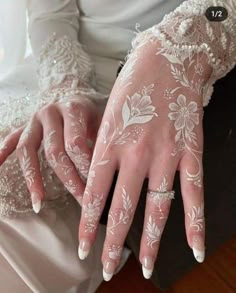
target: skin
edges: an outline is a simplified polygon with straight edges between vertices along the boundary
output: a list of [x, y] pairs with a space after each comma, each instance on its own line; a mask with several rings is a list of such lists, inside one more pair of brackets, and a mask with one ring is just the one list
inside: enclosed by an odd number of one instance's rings
[[[156, 42], [137, 48], [122, 70], [112, 90], [101, 124], [93, 153], [86, 143], [87, 139], [95, 140], [101, 119], [94, 105], [84, 97], [77, 96], [68, 98], [70, 102], [49, 104], [33, 115], [26, 132], [22, 137], [23, 127], [6, 138], [0, 154], [1, 165], [15, 149], [22, 165], [24, 157], [28, 157], [34, 174], [33, 179], [25, 173], [26, 180], [33, 202], [43, 199], [44, 193], [37, 155], [37, 151], [42, 141], [48, 141], [48, 145], [44, 145], [46, 158], [62, 182], [68, 187], [70, 179], [75, 187], [72, 194], [82, 205], [82, 213], [79, 228], [79, 255], [81, 259], [86, 258], [95, 240], [100, 218], [109, 192], [115, 171], [120, 170], [112, 201], [108, 218], [107, 232], [102, 255], [102, 261], [104, 268], [104, 280], [110, 280], [119, 263], [123, 246], [136, 209], [144, 179], [149, 177], [149, 190], [164, 192], [172, 190], [175, 173], [180, 172], [182, 195], [184, 204], [186, 233], [189, 246], [195, 250], [194, 254], [198, 261], [203, 261], [205, 230], [202, 177], [202, 158], [203, 142], [202, 119], [203, 114], [202, 97], [195, 89], [177, 82], [173, 75], [172, 64], [163, 54], [157, 54], [160, 44]], [[145, 277], [150, 279], [158, 251], [160, 242], [171, 205], [171, 198], [152, 195], [147, 192], [147, 197], [142, 237], [140, 245], [140, 259]], [[86, 186], [76, 167], [75, 159], [72, 154], [74, 147], [78, 147], [91, 163]], [[194, 85], [199, 76], [193, 68], [196, 63], [190, 64], [188, 60], [174, 66], [186, 74], [190, 81], [191, 77]], [[201, 89], [208, 80], [211, 72], [205, 56], [199, 54], [195, 61], [204, 66], [200, 81]], [[80, 117], [80, 112], [84, 120], [85, 129], [75, 139], [72, 119]], [[181, 124], [179, 119], [182, 108], [190, 114]], [[186, 131], [195, 135], [191, 139], [185, 135]], [[82, 121], [77, 121], [79, 126]]]
[[[80, 243], [79, 254], [82, 259], [86, 257], [96, 238], [97, 227], [109, 192], [115, 171], [119, 170], [119, 174], [112, 201], [108, 218], [107, 231], [102, 256], [104, 280], [110, 280], [119, 263], [122, 249], [136, 209], [144, 179], [149, 177], [149, 190], [159, 190], [164, 187], [164, 191], [172, 190], [174, 177], [177, 169], [180, 173], [182, 194], [184, 205], [186, 233], [189, 246], [194, 249], [194, 255], [200, 263], [204, 258], [204, 240], [205, 230], [202, 177], [202, 159], [203, 141], [202, 118], [203, 114], [202, 97], [193, 87], [184, 86], [177, 83], [171, 71], [171, 62], [162, 54], [156, 54], [161, 45], [157, 42], [153, 42], [136, 49], [122, 70], [112, 90], [102, 121], [93, 156], [87, 183], [83, 199], [82, 214], [79, 229], [79, 237]], [[143, 232], [140, 247], [140, 261], [143, 265], [144, 276], [150, 279], [158, 251], [161, 237], [171, 205], [171, 199], [152, 198], [147, 194]], [[174, 64], [176, 68], [188, 72], [188, 77], [196, 82], [199, 77], [194, 70], [194, 64], [203, 64], [204, 71], [201, 75], [201, 88], [207, 81], [211, 72], [205, 55], [200, 55], [195, 58], [195, 62], [192, 66], [188, 60], [182, 64]], [[135, 112], [136, 118], [131, 117], [133, 98], [133, 111], [135, 107], [134, 96], [140, 101], [137, 107], [141, 113]], [[186, 120], [176, 122], [183, 109], [188, 112]], [[171, 89], [172, 96], [165, 97], [166, 88]], [[185, 130], [194, 134], [193, 138], [185, 137]], [[142, 102], [147, 101], [145, 96], [149, 96], [146, 108]]]
[[39, 167], [39, 162], [37, 152], [42, 142], [44, 148], [45, 156], [51, 167], [62, 182], [80, 204], [85, 186], [85, 182], [91, 160], [92, 152], [92, 147], [86, 143], [95, 140], [99, 123], [101, 119], [93, 102], [85, 97], [77, 95], [69, 97], [67, 101], [47, 104], [31, 117], [31, 119], [27, 125], [17, 130], [5, 138], [4, 145], [0, 153], [0, 163], [2, 164], [15, 149], [32, 199], [33, 206], [38, 204], [37, 212], [39, 212], [40, 206], [40, 202], [44, 199], [45, 193]]

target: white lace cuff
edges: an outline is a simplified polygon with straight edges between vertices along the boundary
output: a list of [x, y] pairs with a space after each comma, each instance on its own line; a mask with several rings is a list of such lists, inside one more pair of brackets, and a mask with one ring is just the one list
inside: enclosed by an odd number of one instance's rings
[[77, 85], [81, 84], [86, 85], [91, 83], [93, 79], [94, 70], [93, 65], [89, 56], [83, 49], [81, 45], [77, 41], [72, 39], [68, 36], [64, 36], [59, 38], [54, 33], [42, 47], [38, 59], [38, 70], [39, 86], [41, 91], [43, 92], [58, 85], [64, 81], [66, 77], [73, 76], [73, 83]]
[[[208, 58], [208, 62], [211, 66], [213, 70], [209, 81], [203, 90], [203, 103], [205, 107], [208, 103], [213, 91], [212, 87], [216, 80], [225, 76], [235, 66], [236, 62], [236, 0], [230, 0], [226, 1], [220, 0], [187, 0], [174, 11], [165, 16], [160, 24], [156, 25], [141, 33], [139, 33], [133, 42], [133, 49], [141, 46], [151, 39], [156, 38], [160, 41], [163, 48], [169, 55], [176, 56], [193, 56], [194, 54], [202, 52], [206, 54]], [[210, 22], [205, 15], [206, 9], [212, 6], [218, 6], [225, 7], [228, 11], [229, 16], [225, 21], [219, 22]]]

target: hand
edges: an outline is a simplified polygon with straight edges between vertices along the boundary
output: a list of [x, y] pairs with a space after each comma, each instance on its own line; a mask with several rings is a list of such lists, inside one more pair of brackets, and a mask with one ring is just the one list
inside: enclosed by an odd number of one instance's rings
[[38, 213], [41, 207], [41, 202], [44, 198], [45, 194], [42, 178], [40, 172], [40, 164], [37, 152], [40, 146], [42, 145], [47, 160], [49, 164], [64, 185], [80, 204], [81, 203], [90, 164], [92, 153], [91, 142], [95, 140], [100, 119], [93, 102], [87, 98], [80, 95], [75, 95], [68, 98], [67, 101], [61, 102], [50, 103], [41, 108], [38, 112], [34, 114], [28, 124], [6, 137], [0, 151], [0, 163], [1, 165], [16, 148], [17, 155], [31, 196], [34, 211]]
[[168, 55], [160, 46], [158, 42], [149, 42], [134, 51], [122, 70], [114, 86], [103, 117], [95, 147], [83, 200], [82, 213], [79, 230], [79, 255], [82, 260], [88, 255], [91, 246], [95, 240], [100, 217], [116, 170], [118, 169], [119, 173], [108, 217], [107, 232], [102, 257], [104, 280], [110, 280], [119, 263], [124, 242], [133, 218], [145, 177], [149, 177], [149, 190], [154, 191], [147, 193], [145, 216], [139, 257], [142, 264], [145, 278], [150, 278], [152, 273], [159, 246], [162, 233], [167, 219], [173, 194], [165, 192], [171, 191], [176, 170], [180, 171], [181, 184], [185, 215], [185, 221], [188, 244], [192, 248], [197, 261], [202, 262], [204, 258], [204, 235], [205, 231], [202, 177], [202, 156], [203, 142], [202, 119], [202, 89], [210, 74], [205, 55], [201, 54], [190, 58]]

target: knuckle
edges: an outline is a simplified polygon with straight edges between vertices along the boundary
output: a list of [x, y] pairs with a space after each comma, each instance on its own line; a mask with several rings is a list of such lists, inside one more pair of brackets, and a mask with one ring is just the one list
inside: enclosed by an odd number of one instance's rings
[[187, 195], [194, 195], [194, 197], [201, 198], [203, 197], [203, 188], [193, 183], [188, 181], [184, 189], [184, 191], [186, 194]]
[[147, 160], [150, 155], [151, 151], [151, 147], [146, 143], [142, 142], [141, 143], [137, 143], [133, 148], [129, 148], [128, 151], [128, 153], [132, 159], [133, 158], [136, 162], [140, 161], [140, 159], [145, 160]]
[[77, 148], [78, 146], [78, 144], [76, 143], [74, 138], [71, 138], [65, 142], [65, 150], [67, 153], [71, 153], [73, 149]]
[[18, 157], [22, 155], [23, 150], [26, 149], [26, 151], [28, 147], [28, 143], [25, 141], [23, 141], [19, 143], [18, 144], [16, 148], [16, 153]]
[[56, 157], [61, 151], [60, 147], [56, 146], [50, 146], [45, 150], [45, 154], [47, 159], [51, 159], [52, 157]]
[[74, 100], [72, 100], [70, 101], [65, 104], [66, 108], [68, 108], [70, 110], [74, 111], [74, 110], [79, 108], [79, 103]]
[[38, 115], [39, 116], [43, 117], [46, 116], [52, 115], [55, 111], [56, 110], [56, 106], [53, 104], [50, 104], [46, 105], [39, 110]]

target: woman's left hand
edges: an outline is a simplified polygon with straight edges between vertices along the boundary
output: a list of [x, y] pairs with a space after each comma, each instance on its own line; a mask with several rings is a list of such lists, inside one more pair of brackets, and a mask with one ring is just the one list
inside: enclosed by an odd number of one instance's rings
[[100, 128], [93, 156], [83, 200], [82, 215], [79, 230], [79, 255], [82, 260], [88, 255], [91, 245], [95, 242], [97, 228], [113, 179], [115, 171], [119, 169], [119, 173], [108, 218], [107, 231], [102, 257], [104, 280], [110, 280], [119, 263], [123, 245], [131, 224], [145, 178], [149, 177], [149, 189], [147, 193], [145, 216], [140, 251], [140, 262], [142, 263], [144, 276], [149, 279], [152, 273], [159, 246], [162, 233], [167, 219], [173, 194], [171, 191], [176, 170], [180, 171], [181, 184], [185, 215], [185, 221], [188, 244], [193, 250], [194, 255], [199, 262], [204, 261], [204, 237], [205, 231], [202, 177], [202, 158], [203, 142], [202, 119], [202, 89], [209, 77], [210, 71], [206, 61], [206, 56], [202, 54], [182, 61], [178, 56], [172, 56], [161, 50], [160, 44], [156, 42], [148, 43], [134, 51], [122, 70], [113, 88]]

